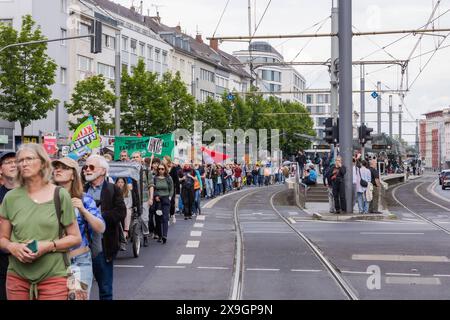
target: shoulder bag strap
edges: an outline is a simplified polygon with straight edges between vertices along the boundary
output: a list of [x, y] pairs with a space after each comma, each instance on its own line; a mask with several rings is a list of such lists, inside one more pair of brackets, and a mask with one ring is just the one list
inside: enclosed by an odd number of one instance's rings
[[[59, 231], [59, 239], [63, 238], [64, 233], [64, 229], [61, 220], [62, 215], [61, 208], [60, 192], [61, 186], [60, 188], [59, 186], [55, 188], [54, 199], [55, 206], [57, 218], [58, 219]], [[69, 258], [68, 260], [67, 252], [63, 252], [63, 257], [66, 268], [70, 266]]]

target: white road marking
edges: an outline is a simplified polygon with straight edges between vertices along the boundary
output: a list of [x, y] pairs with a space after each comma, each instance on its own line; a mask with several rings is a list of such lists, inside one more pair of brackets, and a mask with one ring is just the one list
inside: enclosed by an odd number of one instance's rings
[[365, 272], [351, 271], [341, 271], [341, 273], [346, 274], [360, 274], [367, 275], [371, 275], [373, 274], [369, 272]]
[[420, 274], [415, 274], [399, 273], [386, 273], [387, 276], [398, 276], [413, 277], [420, 277]]
[[352, 260], [375, 261], [384, 261], [407, 262], [448, 262], [450, 261], [447, 257], [443, 256], [419, 256], [403, 255], [399, 255], [365, 254], [366, 255], [360, 254], [352, 255]]
[[441, 208], [445, 211], [450, 212], [450, 209], [439, 204], [426, 198], [421, 194], [418, 192], [418, 188], [424, 184], [425, 183], [420, 183], [414, 190], [414, 191], [419, 197], [428, 202], [436, 206]]
[[291, 269], [291, 272], [312, 272], [310, 273], [322, 272], [322, 270], [307, 270], [295, 269]]
[[296, 224], [296, 221], [291, 217], [289, 217], [288, 220], [289, 220], [291, 224]]
[[202, 231], [191, 231], [190, 236], [195, 237], [201, 237], [202, 235]]
[[252, 213], [252, 215], [263, 215], [263, 213], [259, 212], [255, 213]]
[[203, 228], [204, 227], [204, 223], [195, 223], [193, 227], [196, 228]]
[[300, 214], [297, 212], [289, 212], [289, 215], [293, 216], [297, 216]]
[[263, 231], [243, 231], [243, 233], [248, 234], [294, 234], [291, 232], [273, 231], [265, 231], [261, 230]]
[[186, 245], [186, 248], [197, 248], [199, 247], [200, 241], [188, 241]]
[[398, 233], [380, 232], [360, 232], [361, 235], [426, 235], [423, 233]]
[[144, 266], [140, 265], [114, 265], [115, 268], [144, 268]]
[[202, 269], [217, 270], [229, 270], [229, 268], [227, 267], [197, 267], [197, 269]]
[[250, 271], [271, 271], [273, 272], [280, 271], [280, 269], [270, 269], [254, 268], [248, 268], [245, 270]]
[[201, 221], [205, 221], [206, 216], [202, 215], [199, 216], [198, 217], [197, 215], [196, 220]]
[[184, 254], [180, 256], [177, 262], [177, 264], [192, 264], [195, 257], [195, 255], [184, 255]]
[[433, 275], [433, 277], [450, 277], [450, 275], [442, 275], [437, 274]]
[[232, 195], [241, 193], [250, 189], [242, 189], [244, 190], [237, 191], [230, 193], [227, 194], [223, 196], [218, 197], [208, 202], [204, 205], [203, 204], [202, 208], [207, 209], [211, 209], [216, 203], [224, 198], [225, 198]]
[[385, 282], [388, 284], [412, 285], [441, 285], [440, 279], [436, 278], [429, 278], [409, 277], [387, 277]]
[[155, 268], [162, 269], [183, 269], [187, 267], [185, 266], [155, 266]]

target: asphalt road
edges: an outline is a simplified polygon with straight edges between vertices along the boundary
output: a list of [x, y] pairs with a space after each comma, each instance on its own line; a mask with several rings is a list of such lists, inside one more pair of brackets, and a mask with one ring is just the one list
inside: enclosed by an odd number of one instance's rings
[[[341, 288], [306, 244], [277, 214], [271, 206], [271, 199], [279, 212], [291, 221], [291, 225], [310, 239], [322, 252], [335, 267], [360, 299], [450, 299], [450, 278], [449, 259], [450, 235], [419, 217], [424, 217], [450, 230], [450, 202], [446, 201], [450, 191], [442, 191], [434, 185], [435, 176], [426, 177], [398, 187], [389, 193], [388, 200], [390, 211], [398, 216], [398, 220], [386, 221], [325, 222], [313, 220], [308, 214], [295, 207], [286, 206], [283, 200], [284, 185], [265, 188], [253, 188], [233, 193], [204, 205], [201, 216], [186, 221], [178, 218], [176, 225], [170, 225], [167, 245], [152, 242], [148, 248], [142, 248], [140, 257], [136, 259], [132, 257], [131, 247], [127, 252], [121, 252], [115, 263], [114, 274], [114, 299], [210, 300], [214, 299], [225, 300], [230, 299], [233, 288], [233, 274], [235, 258], [236, 233], [233, 217], [236, 204], [243, 237], [243, 256], [242, 299], [268, 300], [347, 299]], [[91, 299], [98, 296], [95, 282]]]

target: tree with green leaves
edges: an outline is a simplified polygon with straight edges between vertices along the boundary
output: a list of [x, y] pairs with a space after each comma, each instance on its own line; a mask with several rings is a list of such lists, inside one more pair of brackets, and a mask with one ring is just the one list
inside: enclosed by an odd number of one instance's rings
[[97, 75], [77, 82], [71, 98], [71, 103], [66, 103], [65, 106], [68, 113], [76, 117], [75, 122], [69, 121], [69, 126], [71, 130], [74, 130], [90, 116], [92, 116], [100, 133], [105, 133], [114, 128], [114, 124], [110, 120], [109, 114], [115, 102], [115, 96], [108, 87], [103, 76], [101, 75]]
[[191, 130], [193, 127], [193, 123], [196, 107], [195, 97], [188, 93], [186, 86], [182, 80], [179, 72], [177, 72], [174, 77], [171, 73], [167, 72], [163, 76], [162, 81], [160, 82], [162, 89], [164, 102], [169, 111], [172, 118], [168, 116], [166, 121], [170, 123], [168, 130], [173, 131], [177, 129], [184, 129]]
[[139, 133], [144, 136], [151, 136], [164, 133], [169, 133], [171, 128], [173, 127], [173, 123], [170, 119], [172, 115], [166, 99], [164, 96], [164, 91], [162, 86], [158, 80], [157, 74], [146, 71], [145, 64], [141, 58], [133, 70], [131, 76], [125, 69], [122, 74], [121, 93], [121, 124], [122, 132], [127, 135], [136, 135]]
[[223, 131], [227, 128], [227, 114], [223, 104], [215, 100], [210, 97], [208, 97], [206, 101], [202, 104], [198, 104], [196, 109], [195, 116], [195, 121], [203, 121], [203, 130], [213, 129], [217, 129]]
[[[54, 62], [46, 53], [47, 47], [47, 43], [36, 44], [9, 48], [0, 52], [0, 117], [11, 122], [20, 122], [22, 141], [23, 141], [25, 128], [30, 125], [33, 121], [45, 118], [50, 110], [54, 110], [59, 101], [56, 99], [52, 99], [52, 91], [50, 88], [55, 82], [55, 73], [57, 66]], [[14, 29], [10, 25], [0, 24], [0, 48], [11, 44], [42, 40], [46, 39], [29, 14], [22, 18], [22, 26], [19, 32]]]

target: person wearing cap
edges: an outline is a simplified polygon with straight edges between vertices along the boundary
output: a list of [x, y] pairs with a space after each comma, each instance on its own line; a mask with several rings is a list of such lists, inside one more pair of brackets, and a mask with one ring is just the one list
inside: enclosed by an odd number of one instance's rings
[[[0, 188], [0, 206], [6, 194], [13, 189], [17, 188], [17, 184], [15, 180], [17, 173], [16, 158], [16, 154], [13, 152], [4, 152], [0, 154], [0, 173], [3, 179], [3, 184]], [[6, 300], [6, 278], [8, 266], [8, 254], [0, 249], [0, 301]], [[1, 223], [1, 217], [0, 219], [0, 225]]]
[[93, 232], [101, 234], [105, 231], [105, 222], [100, 212], [97, 207], [94, 199], [83, 190], [83, 186], [80, 175], [78, 170], [79, 166], [75, 160], [68, 157], [52, 161], [53, 171], [53, 180], [55, 184], [64, 188], [68, 191], [72, 199], [73, 208], [74, 206], [80, 233], [82, 237], [82, 241], [80, 245], [70, 249], [71, 270], [80, 281], [85, 283], [88, 287], [88, 300], [92, 284], [93, 279], [92, 258], [90, 248], [91, 239], [93, 238]]

